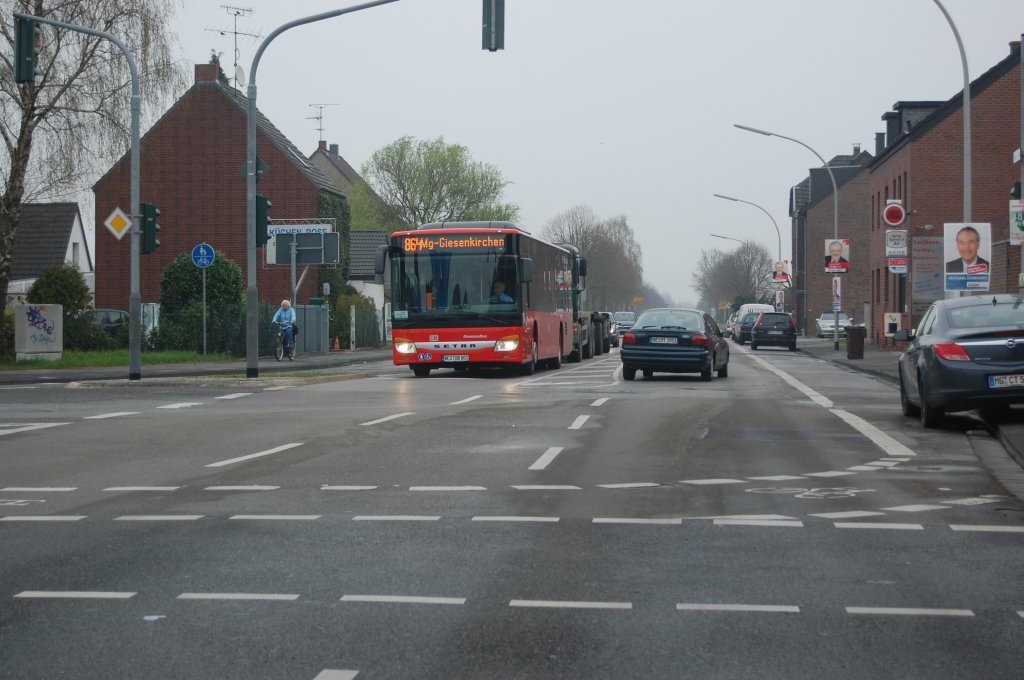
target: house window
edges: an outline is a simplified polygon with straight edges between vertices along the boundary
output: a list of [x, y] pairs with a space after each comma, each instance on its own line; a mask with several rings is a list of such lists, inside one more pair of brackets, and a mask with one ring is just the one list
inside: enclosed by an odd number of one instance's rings
[[72, 263], [76, 268], [80, 269], [80, 244], [76, 242], [72, 244]]

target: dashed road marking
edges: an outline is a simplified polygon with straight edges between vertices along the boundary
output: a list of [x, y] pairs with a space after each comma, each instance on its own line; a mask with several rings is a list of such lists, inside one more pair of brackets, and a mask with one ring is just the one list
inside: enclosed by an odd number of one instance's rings
[[619, 518], [605, 517], [603, 518], [593, 518], [592, 523], [597, 524], [637, 524], [660, 525], [682, 525], [682, 518]]
[[13, 492], [45, 493], [52, 492], [72, 492], [78, 490], [78, 487], [4, 487], [0, 491]]
[[230, 520], [277, 521], [314, 521], [320, 519], [322, 515], [275, 515], [269, 514], [261, 515], [241, 514], [228, 517]]
[[300, 596], [296, 594], [252, 593], [182, 593], [175, 599], [184, 600], [229, 600], [252, 601], [293, 601], [298, 600]]
[[606, 397], [604, 398], [600, 398], [594, 401], [591, 405], [591, 406], [595, 407], [599, 407], [603, 405], [611, 399]]
[[476, 486], [466, 485], [464, 486], [413, 486], [409, 487], [409, 491], [421, 491], [432, 492], [436, 491], [447, 492], [470, 491], [485, 491], [488, 489], [483, 486]]
[[985, 532], [1008, 533], [1024, 533], [1024, 526], [981, 525], [949, 525], [953, 531], [968, 532]]
[[457, 401], [449, 403], [452, 405], [460, 405], [472, 402], [479, 399], [483, 397], [483, 395], [474, 395], [467, 398]]
[[353, 521], [437, 521], [441, 519], [441, 516], [411, 515], [360, 515], [353, 517]]
[[661, 484], [652, 482], [638, 482], [634, 483], [624, 483], [602, 484], [597, 485], [598, 488], [613, 489], [622, 489], [643, 488], [658, 487], [662, 486]]
[[567, 490], [578, 491], [583, 489], [581, 487], [572, 485], [513, 485], [512, 488], [518, 490], [525, 490], [529, 491], [534, 490]]
[[845, 512], [813, 513], [810, 516], [818, 517], [828, 519], [849, 519], [861, 517], [876, 516], [884, 515], [886, 513], [871, 511], [843, 511]]
[[301, 446], [304, 444], [301, 442], [296, 442], [282, 445], [267, 450], [209, 464], [205, 466], [213, 468], [226, 466], [236, 463], [270, 455]]
[[911, 505], [898, 506], [883, 508], [881, 510], [899, 512], [920, 512], [934, 510], [950, 510], [949, 506], [945, 505], [917, 504], [913, 504]]
[[521, 522], [528, 523], [532, 522], [545, 523], [556, 523], [560, 521], [560, 517], [530, 516], [474, 516], [470, 521], [479, 522]]
[[103, 489], [103, 491], [108, 492], [171, 492], [182, 488], [178, 486], [125, 486], [123, 487], [108, 487]]
[[56, 423], [34, 423], [0, 424], [0, 436], [14, 434], [22, 432], [45, 429], [71, 424], [67, 422], [58, 422]]
[[233, 393], [216, 397], [216, 399], [223, 400], [231, 400], [249, 396], [253, 393]]
[[264, 485], [226, 485], [224, 486], [213, 486], [205, 487], [204, 490], [209, 491], [271, 491], [280, 489], [280, 486]]
[[355, 680], [359, 672], [360, 671], [348, 670], [325, 669], [318, 674], [313, 680]]
[[965, 609], [918, 608], [873, 607], [845, 607], [847, 613], [854, 614], [883, 615], [939, 616], [962, 617], [971, 617], [975, 616], [973, 611]]
[[193, 521], [198, 520], [204, 517], [203, 515], [126, 515], [113, 518], [117, 521]]
[[581, 609], [611, 609], [628, 610], [633, 608], [632, 602], [606, 602], [584, 601], [562, 601], [540, 600], [510, 600], [509, 607], [544, 608]]
[[556, 456], [562, 452], [563, 447], [550, 447], [527, 469], [532, 470], [544, 470], [553, 461]]
[[87, 591], [24, 591], [13, 596], [16, 598], [32, 598], [75, 599], [117, 599], [121, 600], [133, 598], [137, 593], [133, 592], [88, 591]]
[[182, 403], [177, 403], [159, 406], [156, 408], [161, 409], [180, 409], [189, 408], [202, 405], [202, 402], [180, 402]]
[[134, 411], [132, 412], [115, 412], [84, 417], [83, 420], [98, 420], [121, 417], [134, 415], [138, 415], [142, 412]]
[[465, 598], [445, 597], [407, 596], [385, 595], [344, 595], [340, 601], [345, 602], [388, 603], [453, 605], [460, 606], [465, 604]]
[[568, 429], [573, 430], [577, 430], [581, 429], [586, 422], [590, 417], [589, 415], [582, 415], [577, 417]]
[[24, 515], [26, 516], [10, 516], [0, 517], [0, 521], [7, 522], [75, 522], [86, 518], [86, 516], [69, 516], [54, 515], [32, 516]]
[[356, 491], [375, 490], [380, 488], [376, 486], [360, 485], [321, 485], [321, 491]]
[[902, 523], [864, 522], [835, 522], [834, 527], [842, 529], [872, 529], [895, 530], [923, 530], [922, 524]]
[[800, 607], [791, 605], [764, 605], [697, 603], [680, 603], [676, 605], [676, 609], [680, 611], [703, 611], [736, 612], [779, 613], [800, 613]]
[[745, 483], [746, 480], [723, 478], [725, 479], [704, 479], [680, 480], [681, 483], [693, 485], [717, 485], [732, 484]]
[[718, 525], [753, 526], [770, 527], [804, 527], [803, 522], [798, 520], [754, 520], [732, 519], [715, 519], [713, 524]]
[[368, 426], [390, 421], [415, 414], [415, 412], [404, 412], [395, 414], [381, 418], [361, 423], [359, 424], [363, 426]]

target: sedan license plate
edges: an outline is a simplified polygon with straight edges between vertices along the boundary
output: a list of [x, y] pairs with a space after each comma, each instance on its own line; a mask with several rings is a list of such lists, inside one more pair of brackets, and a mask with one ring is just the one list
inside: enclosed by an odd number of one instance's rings
[[988, 380], [990, 388], [1000, 388], [1024, 386], [1024, 374], [1010, 374], [1006, 375], [999, 375], [989, 376]]
[[442, 357], [442, 362], [469, 362], [469, 355], [446, 355]]
[[768, 335], [782, 335], [783, 333], [783, 331], [774, 330], [768, 332]]
[[650, 338], [650, 342], [654, 344], [678, 344], [678, 340], [674, 337], [655, 336]]

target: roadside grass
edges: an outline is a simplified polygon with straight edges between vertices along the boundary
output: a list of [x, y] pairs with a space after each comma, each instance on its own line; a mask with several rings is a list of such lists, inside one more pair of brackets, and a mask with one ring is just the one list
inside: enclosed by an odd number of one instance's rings
[[[127, 366], [129, 362], [129, 352], [126, 348], [119, 350], [91, 351], [66, 350], [60, 359], [52, 361], [42, 360], [17, 361], [11, 356], [0, 357], [0, 370], [21, 369], [84, 368], [94, 367]], [[227, 354], [200, 354], [184, 351], [161, 351], [157, 352], [142, 352], [141, 357], [141, 365], [149, 365], [173, 363], [214, 362], [233, 361], [233, 357]]]

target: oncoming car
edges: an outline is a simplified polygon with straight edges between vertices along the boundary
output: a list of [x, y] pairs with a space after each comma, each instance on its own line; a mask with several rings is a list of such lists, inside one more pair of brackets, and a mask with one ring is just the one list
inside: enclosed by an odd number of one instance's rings
[[655, 372], [680, 373], [699, 373], [703, 381], [710, 381], [716, 371], [719, 378], [728, 377], [729, 347], [714, 319], [698, 310], [667, 308], [645, 310], [636, 320], [631, 329], [623, 335], [620, 350], [624, 379], [628, 381], [634, 380], [637, 371], [642, 371], [644, 378], [651, 378]]
[[924, 427], [940, 427], [946, 411], [959, 411], [975, 408], [1006, 410], [1011, 403], [1024, 403], [1024, 298], [1016, 295], [998, 294], [938, 300], [931, 305], [914, 331], [900, 330], [894, 335], [894, 340], [910, 342], [899, 360], [899, 375], [901, 406], [904, 416], [919, 416]]

